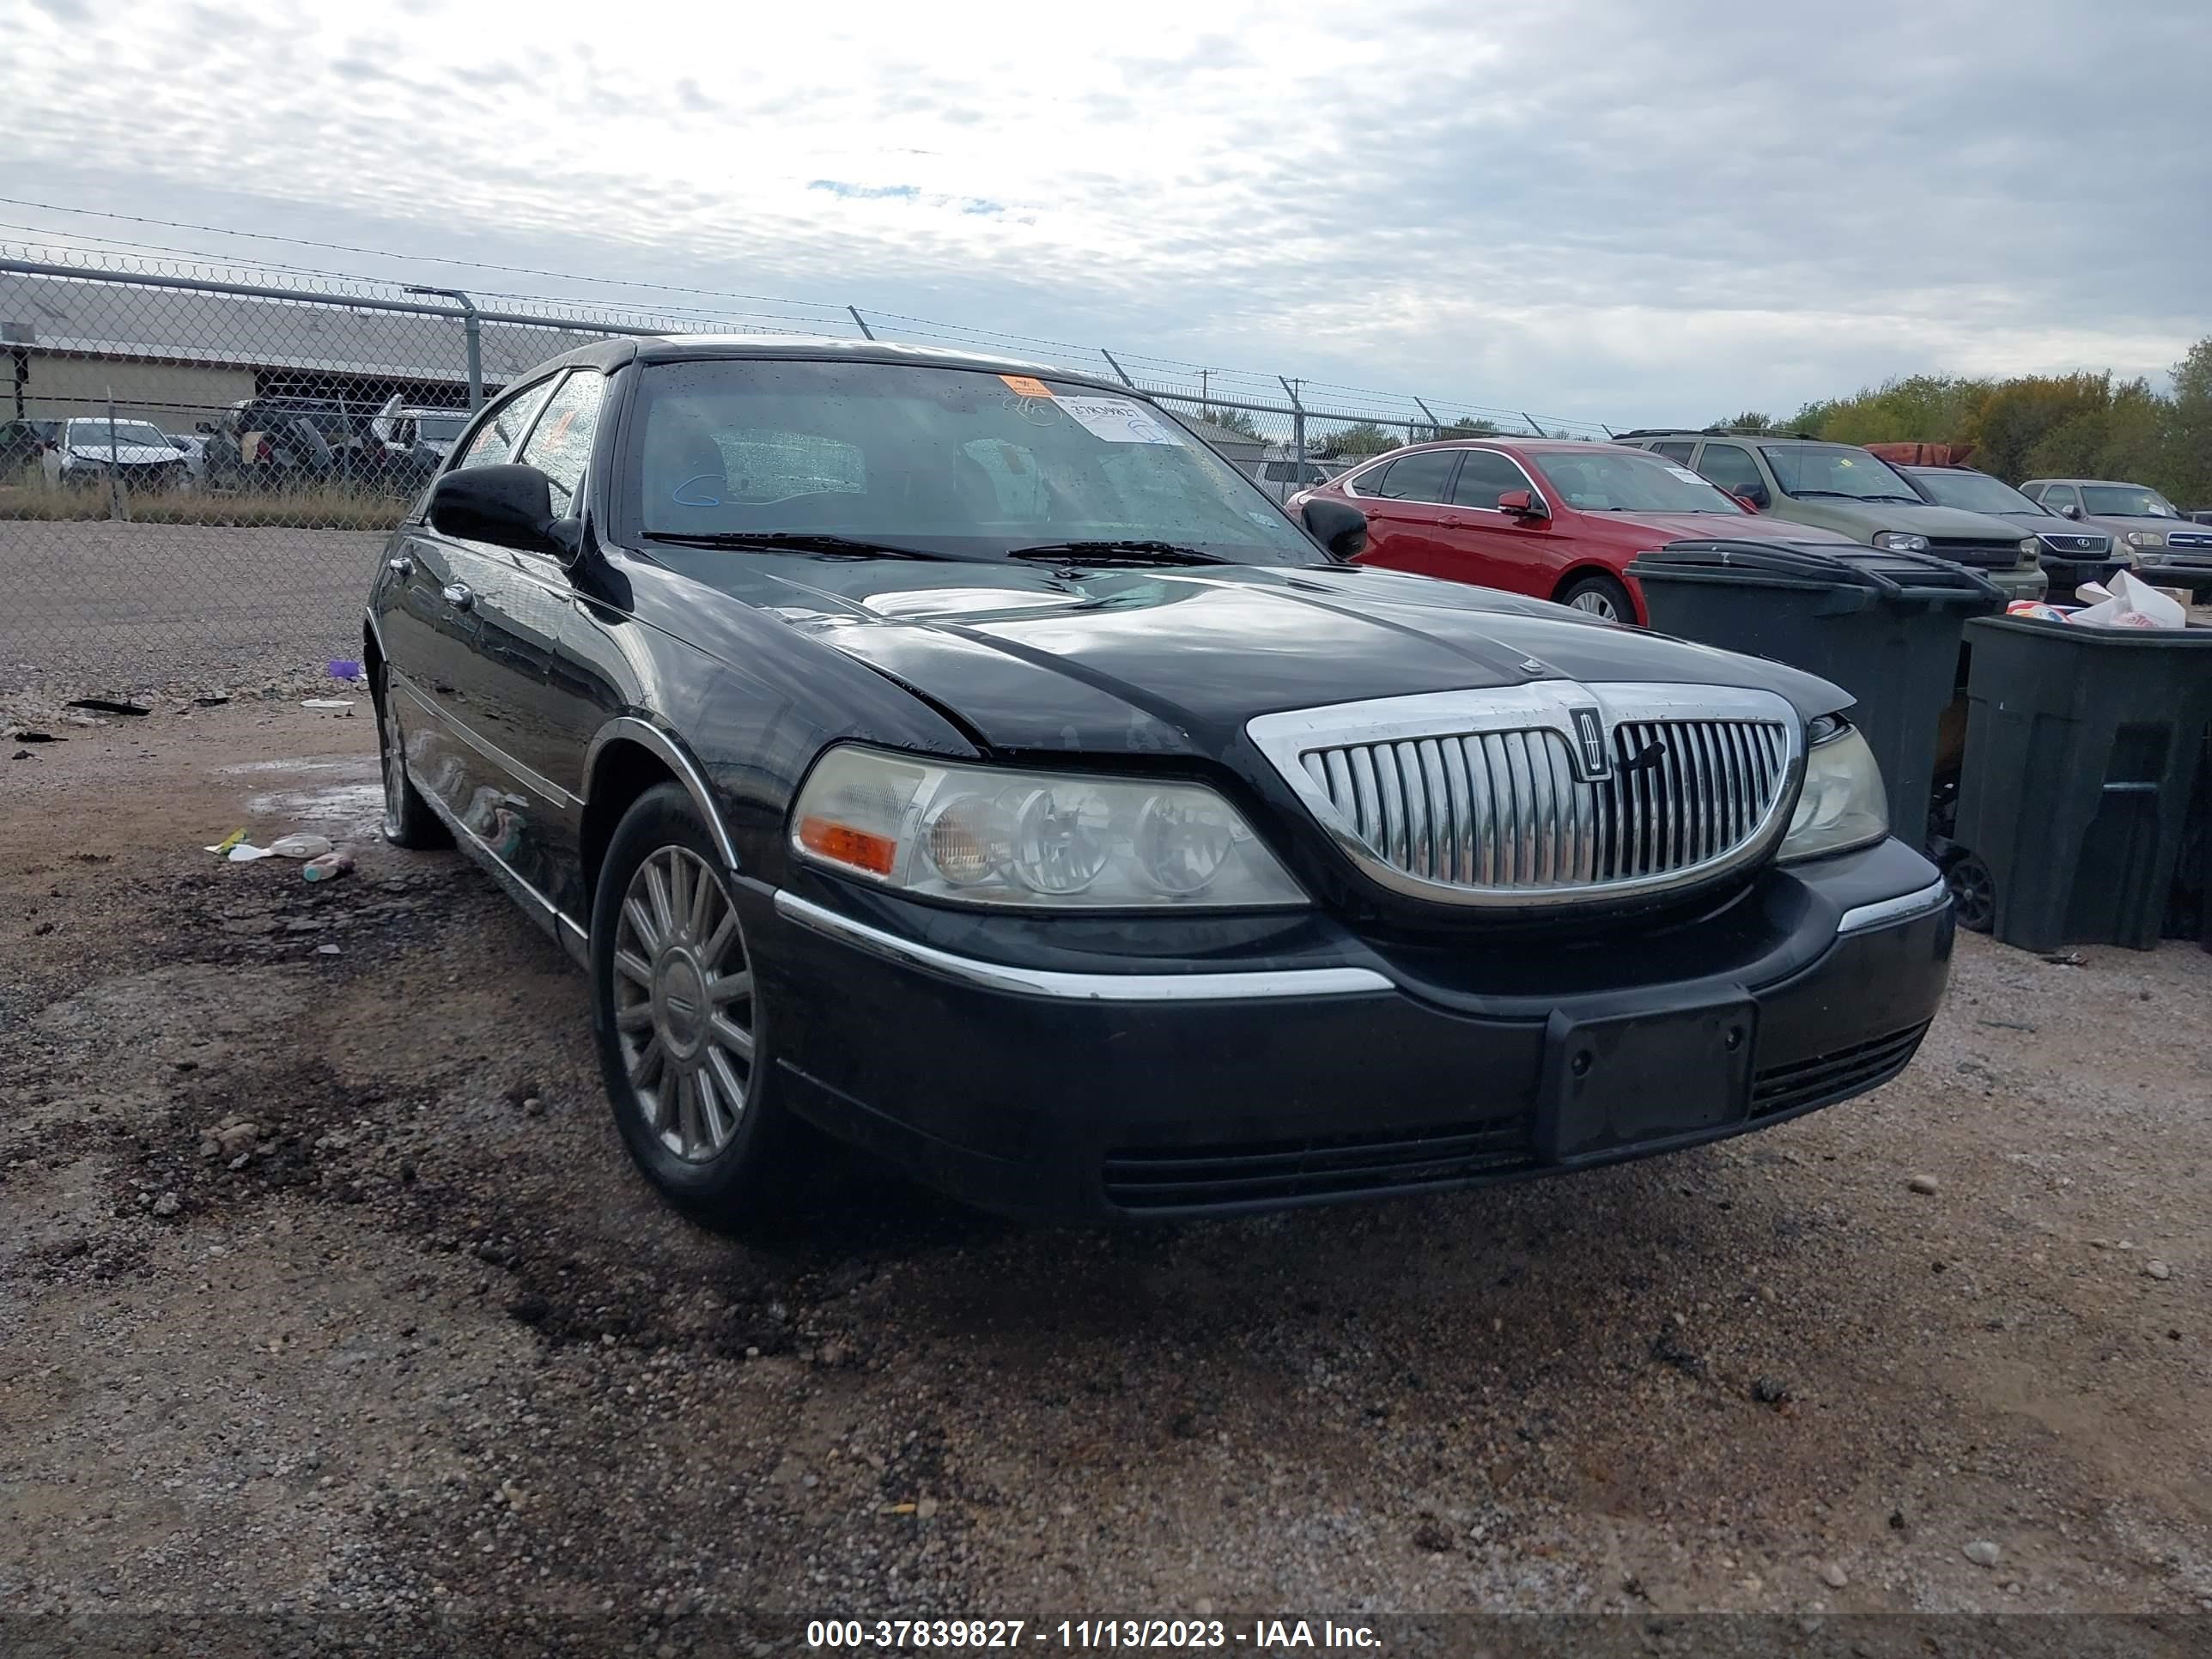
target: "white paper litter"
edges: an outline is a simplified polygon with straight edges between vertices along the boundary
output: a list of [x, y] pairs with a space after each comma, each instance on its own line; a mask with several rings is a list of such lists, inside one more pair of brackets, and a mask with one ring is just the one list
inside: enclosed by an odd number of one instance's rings
[[2166, 629], [2180, 629], [2186, 626], [2186, 612], [2180, 605], [2125, 570], [2116, 573], [2110, 584], [2086, 583], [2077, 592], [2078, 596], [2096, 601], [2084, 609], [2072, 612], [2067, 621], [2075, 625]]
[[228, 862], [243, 862], [257, 860], [271, 855], [271, 849], [263, 848], [241, 842], [233, 844], [227, 849], [219, 843], [205, 848], [206, 852], [222, 855]]
[[308, 698], [302, 701], [301, 706], [307, 708], [352, 710], [354, 704], [353, 700], [346, 699]]

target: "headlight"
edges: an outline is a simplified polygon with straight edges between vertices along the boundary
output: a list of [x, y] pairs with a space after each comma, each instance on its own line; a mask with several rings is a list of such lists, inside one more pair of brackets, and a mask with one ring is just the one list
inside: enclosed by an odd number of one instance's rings
[[967, 903], [1030, 907], [1230, 908], [1306, 905], [1305, 895], [1231, 806], [1213, 791], [1200, 785], [940, 763], [847, 744], [830, 750], [813, 769], [791, 811], [790, 843], [803, 859], [905, 893]]
[[2125, 540], [2131, 546], [2137, 548], [2148, 548], [2163, 547], [2166, 540], [2163, 532], [2153, 531], [2131, 531], [2125, 533]]
[[2019, 550], [2024, 560], [2033, 560], [2039, 556], [2042, 545], [2039, 538], [2032, 536], [2022, 539], [2019, 545]]
[[1887, 550], [1923, 554], [1928, 550], [1929, 542], [1926, 537], [1916, 533], [1896, 532], [1880, 532], [1872, 537], [1872, 545]]
[[1887, 832], [1886, 791], [1875, 758], [1861, 732], [1847, 726], [1840, 734], [1814, 744], [1808, 752], [1803, 786], [1778, 858], [1785, 863], [1843, 851], [1881, 840]]

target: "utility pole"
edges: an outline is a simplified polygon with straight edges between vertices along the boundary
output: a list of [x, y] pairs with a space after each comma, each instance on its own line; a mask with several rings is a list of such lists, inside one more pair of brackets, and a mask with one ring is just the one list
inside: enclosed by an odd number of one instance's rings
[[410, 294], [443, 297], [453, 300], [461, 307], [464, 319], [470, 409], [473, 411], [483, 407], [483, 397], [481, 350], [481, 325], [477, 310], [471, 296], [462, 290], [412, 284], [404, 290]]

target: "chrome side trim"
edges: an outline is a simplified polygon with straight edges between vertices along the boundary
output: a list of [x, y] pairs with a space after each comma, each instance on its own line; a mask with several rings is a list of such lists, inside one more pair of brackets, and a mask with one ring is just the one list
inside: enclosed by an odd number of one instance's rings
[[[487, 872], [526, 915], [557, 941], [578, 966], [589, 969], [589, 935], [462, 821], [444, 800], [416, 781], [417, 793], [453, 836], [458, 847]], [[408, 690], [420, 702], [422, 694]]]
[[713, 801], [713, 793], [695, 763], [664, 732], [635, 716], [620, 716], [605, 725], [593, 737], [586, 753], [583, 773], [586, 799], [591, 795], [597, 764], [607, 744], [618, 739], [635, 742], [665, 762], [690, 793], [727, 869], [734, 872], [744, 868]]
[[1164, 1002], [1367, 995], [1393, 992], [1394, 982], [1375, 970], [1354, 967], [1182, 974], [1093, 974], [1042, 970], [966, 957], [897, 937], [784, 891], [777, 892], [774, 905], [783, 919], [915, 970], [999, 992], [1066, 1000]]
[[1947, 883], [1940, 878], [1922, 889], [1885, 900], [1855, 907], [1843, 914], [1837, 928], [1839, 936], [1895, 924], [1942, 908], [1951, 902]]
[[442, 709], [407, 676], [392, 666], [386, 659], [386, 668], [391, 683], [404, 690], [435, 720], [440, 728], [471, 748], [543, 799], [560, 809], [572, 809], [581, 805], [580, 798], [528, 768]]

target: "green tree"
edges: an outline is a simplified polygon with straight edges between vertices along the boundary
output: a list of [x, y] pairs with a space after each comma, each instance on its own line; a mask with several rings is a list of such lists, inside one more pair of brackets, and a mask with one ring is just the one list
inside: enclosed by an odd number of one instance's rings
[[1401, 446], [1405, 439], [1372, 422], [1361, 422], [1343, 427], [1314, 441], [1310, 447], [1314, 453], [1330, 458], [1364, 459]]
[[1263, 437], [1250, 413], [1242, 409], [1222, 406], [1200, 405], [1200, 417], [1211, 423], [1247, 437], [1257, 440]]
[[1477, 437], [1496, 434], [1499, 429], [1495, 423], [1488, 420], [1467, 416], [1463, 416], [1449, 424], [1437, 428], [1436, 435], [1438, 439]]
[[1751, 433], [1768, 433], [1777, 429], [1771, 417], [1765, 412], [1746, 411], [1713, 424], [1725, 430]]

